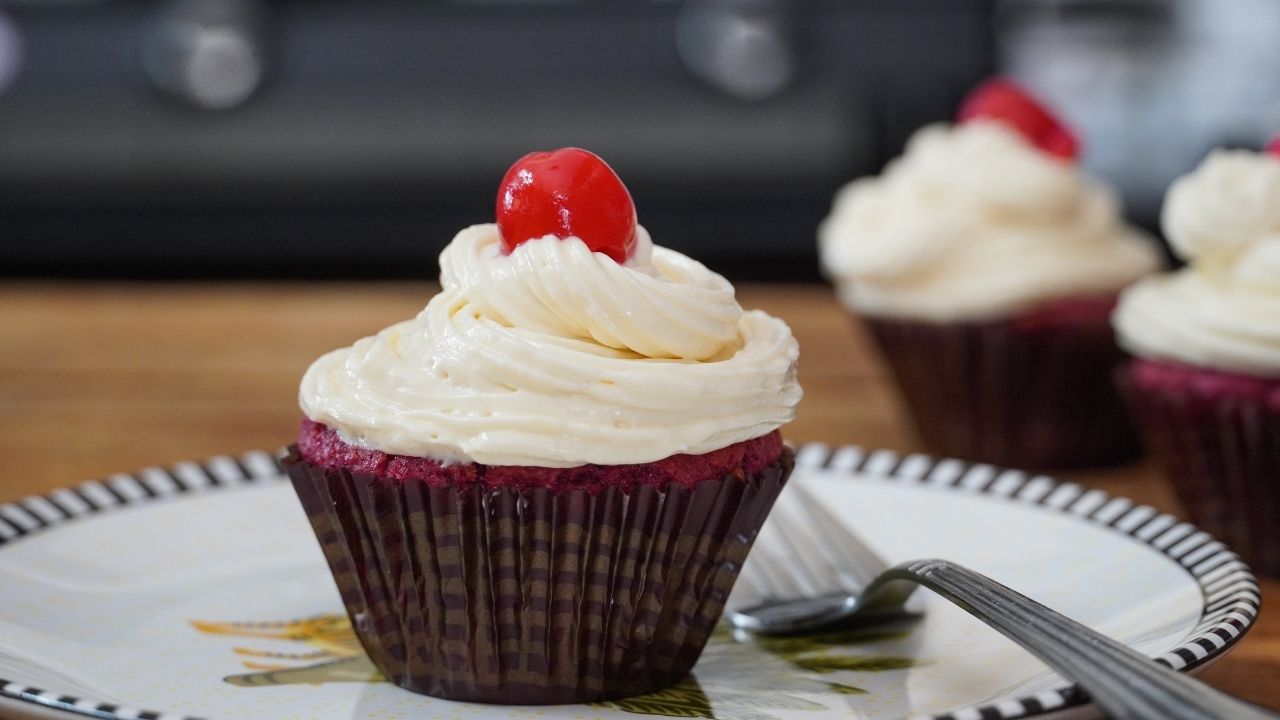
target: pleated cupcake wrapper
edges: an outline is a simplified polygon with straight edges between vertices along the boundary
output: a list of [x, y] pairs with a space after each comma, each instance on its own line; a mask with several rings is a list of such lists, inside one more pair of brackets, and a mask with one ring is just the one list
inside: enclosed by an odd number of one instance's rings
[[448, 699], [511, 704], [578, 703], [656, 692], [680, 681], [692, 667], [711, 634], [753, 540], [794, 465], [794, 452], [787, 448], [776, 463], [744, 480], [731, 476], [694, 485], [644, 486], [627, 493], [611, 487], [593, 496], [584, 490], [515, 489], [400, 482], [307, 463], [293, 449], [284, 463], [323, 550], [356, 631], [371, 659], [392, 682], [410, 690]]
[[1104, 322], [1053, 328], [1020, 327], [1016, 318], [981, 322], [936, 323], [884, 318], [864, 318], [898, 383], [921, 439], [937, 454], [1027, 469], [1067, 468], [1103, 465], [1132, 458], [1140, 447], [1111, 380], [1114, 370], [1126, 357], [1116, 346], [1111, 328]]
[[1280, 411], [1269, 408], [1262, 400], [1250, 401], [1235, 397], [1206, 398], [1183, 390], [1144, 387], [1133, 381], [1127, 368], [1117, 372], [1117, 382], [1150, 450], [1165, 471], [1192, 522], [1235, 550], [1254, 570], [1280, 577]]

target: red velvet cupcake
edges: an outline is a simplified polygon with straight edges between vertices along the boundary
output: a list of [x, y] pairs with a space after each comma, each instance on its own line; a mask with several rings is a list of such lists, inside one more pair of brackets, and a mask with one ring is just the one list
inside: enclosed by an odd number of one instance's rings
[[1109, 464], [1133, 457], [1139, 441], [1113, 386], [1112, 373], [1127, 356], [1117, 347], [1109, 322], [1115, 296], [1075, 298], [1048, 302], [1013, 317], [943, 323], [869, 317], [864, 318], [896, 380], [923, 442], [940, 455], [984, 461], [1009, 467], [1061, 469]]
[[1175, 182], [1166, 199], [1162, 220], [1169, 242], [1190, 264], [1176, 273], [1147, 279], [1124, 292], [1114, 320], [1120, 342], [1137, 357], [1118, 374], [1119, 386], [1152, 452], [1166, 470], [1183, 505], [1197, 525], [1231, 545], [1248, 562], [1262, 572], [1280, 575], [1280, 157], [1243, 151], [1216, 151], [1194, 172]]
[[956, 125], [923, 127], [879, 177], [859, 179], [842, 189], [818, 233], [824, 269], [836, 284], [842, 301], [871, 331], [899, 385], [923, 442], [939, 454], [1024, 468], [1068, 468], [1108, 464], [1128, 458], [1137, 451], [1137, 440], [1111, 383], [1112, 372], [1124, 358], [1109, 327], [1109, 314], [1119, 290], [1160, 265], [1155, 244], [1122, 221], [1116, 196], [1080, 173], [1073, 162], [1078, 145], [1069, 131], [1033, 99], [1006, 80], [993, 80], [979, 87], [963, 104]]
[[686, 257], [654, 245], [638, 225], [626, 189], [603, 161], [585, 151], [569, 149], [527, 156], [511, 168], [498, 193], [498, 224], [469, 227], [441, 255], [441, 291], [418, 316], [318, 359], [304, 376], [300, 396], [306, 418], [286, 465], [330, 566], [357, 633], [373, 661], [394, 682], [407, 689], [449, 699], [518, 704], [587, 702], [653, 692], [682, 680], [708, 639], [753, 539], [794, 464], [777, 428], [792, 417], [801, 392], [795, 380], [796, 344], [785, 324], [758, 311], [743, 312], [726, 280]]
[[1280, 576], [1280, 379], [1248, 376], [1141, 358], [1131, 362], [1118, 376], [1121, 390], [1146, 434], [1147, 443], [1172, 480], [1180, 500], [1198, 525], [1239, 552], [1256, 570]]

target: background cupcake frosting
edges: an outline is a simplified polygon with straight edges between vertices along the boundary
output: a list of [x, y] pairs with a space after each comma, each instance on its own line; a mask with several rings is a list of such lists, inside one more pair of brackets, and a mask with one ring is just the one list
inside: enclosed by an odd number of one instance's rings
[[759, 311], [742, 311], [728, 282], [692, 259], [653, 244], [639, 228], [639, 250], [625, 266], [591, 251], [576, 238], [531, 240], [503, 256], [496, 225], [477, 225], [460, 232], [441, 257], [443, 289], [418, 316], [320, 357], [308, 370], [301, 385], [300, 404], [308, 418], [336, 429], [353, 443], [388, 453], [485, 464], [569, 467], [589, 463], [616, 465], [649, 462], [680, 453], [700, 454], [769, 433], [791, 419], [801, 394], [796, 378], [797, 345], [786, 324]]
[[1134, 354], [1221, 370], [1268, 376], [1280, 376], [1280, 201], [1280, 159], [1251, 151], [1213, 151], [1200, 167], [1171, 186], [1162, 215], [1165, 232], [1173, 248], [1190, 263], [1188, 268], [1172, 274], [1145, 279], [1123, 294], [1114, 319], [1121, 343]]
[[915, 133], [902, 157], [890, 163], [880, 176], [855, 180], [839, 192], [831, 213], [818, 230], [823, 269], [837, 283], [843, 302], [853, 309], [879, 316], [900, 316], [934, 320], [977, 319], [1012, 314], [1043, 300], [1073, 295], [1109, 292], [1157, 268], [1160, 260], [1152, 242], [1121, 219], [1118, 200], [1109, 189], [1085, 177], [1075, 166], [1042, 152], [1006, 126], [992, 122], [971, 122], [958, 125], [931, 125]]

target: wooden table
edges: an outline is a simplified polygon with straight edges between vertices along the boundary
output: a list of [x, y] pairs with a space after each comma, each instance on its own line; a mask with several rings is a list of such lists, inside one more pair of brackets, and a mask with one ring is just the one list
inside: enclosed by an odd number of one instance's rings
[[[0, 502], [114, 472], [256, 448], [275, 448], [289, 441], [297, 427], [296, 387], [303, 370], [316, 355], [418, 312], [435, 289], [429, 284], [106, 284], [0, 283], [0, 455], [5, 465], [0, 481]], [[738, 293], [745, 306], [762, 308], [789, 321], [802, 347], [800, 374], [806, 393], [797, 419], [785, 432], [790, 439], [917, 450], [894, 391], [863, 335], [852, 327], [825, 286], [747, 286]], [[1251, 634], [1204, 675], [1213, 685], [1260, 704], [1280, 708], [1280, 611], [1267, 608]], [[1179, 509], [1166, 484], [1145, 464], [1106, 471], [1071, 474], [1073, 480], [1177, 513]], [[1264, 603], [1280, 599], [1280, 580], [1263, 580]]]

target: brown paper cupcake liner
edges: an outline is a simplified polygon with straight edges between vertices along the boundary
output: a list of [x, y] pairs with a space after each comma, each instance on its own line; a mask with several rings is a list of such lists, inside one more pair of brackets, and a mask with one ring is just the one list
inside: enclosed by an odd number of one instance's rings
[[1168, 476], [1179, 499], [1194, 524], [1225, 543], [1256, 571], [1280, 577], [1280, 413], [1260, 401], [1228, 396], [1210, 398], [1194, 395], [1186, 389], [1144, 388], [1135, 383], [1124, 368], [1115, 375], [1122, 394], [1143, 435], [1149, 450]]
[[1043, 327], [1023, 327], [1016, 318], [992, 321], [939, 323], [883, 318], [864, 318], [897, 381], [921, 439], [936, 454], [1026, 469], [1064, 469], [1111, 464], [1135, 457], [1140, 445], [1112, 382], [1113, 369], [1127, 357], [1116, 345], [1111, 327], [1104, 321]]
[[691, 669], [716, 624], [748, 550], [795, 462], [789, 447], [774, 464], [744, 480], [730, 475], [693, 486], [642, 487], [626, 493], [612, 487], [593, 495], [581, 489], [554, 492], [541, 488], [524, 490], [390, 481], [365, 473], [311, 465], [292, 448], [285, 465], [322, 548], [355, 629], [371, 659], [393, 683], [413, 691], [447, 699], [509, 704], [544, 704], [589, 702], [654, 692], [679, 682]]

